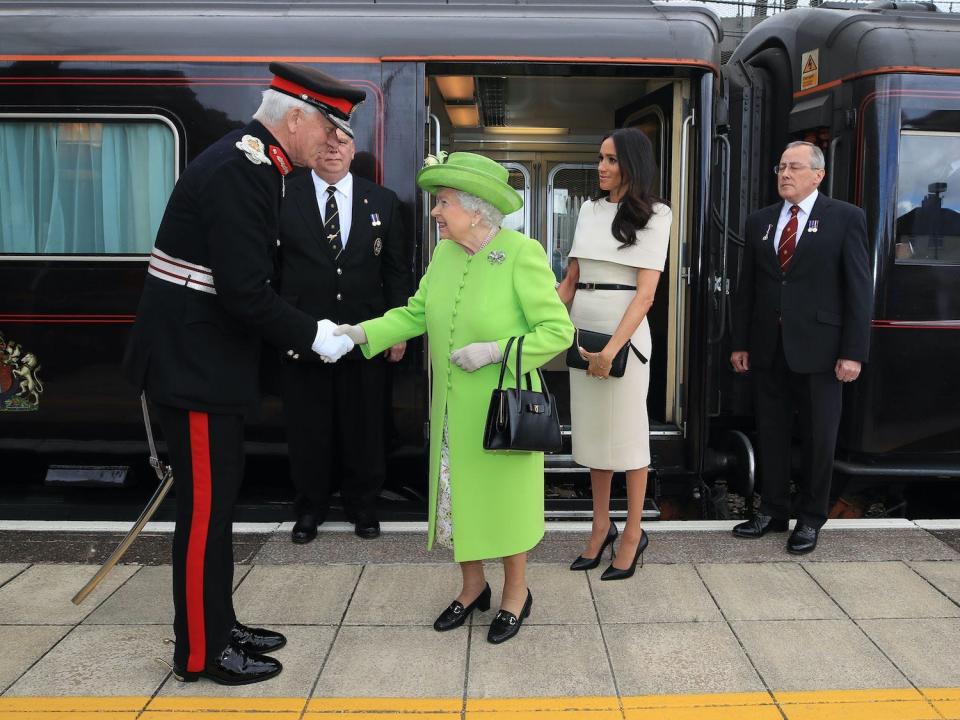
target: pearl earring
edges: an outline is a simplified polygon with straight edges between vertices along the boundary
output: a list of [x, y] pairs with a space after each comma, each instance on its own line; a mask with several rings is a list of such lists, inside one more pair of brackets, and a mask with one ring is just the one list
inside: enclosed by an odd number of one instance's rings
[[478, 223], [474, 222], [470, 224], [471, 229], [472, 228], [475, 228], [477, 224]]

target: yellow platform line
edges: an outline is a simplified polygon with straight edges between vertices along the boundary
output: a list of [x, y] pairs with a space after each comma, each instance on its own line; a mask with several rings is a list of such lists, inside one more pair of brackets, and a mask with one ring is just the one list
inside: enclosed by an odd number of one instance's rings
[[204, 720], [651, 720], [844, 720], [960, 720], [960, 688], [785, 691], [672, 695], [496, 698], [422, 698], [353, 697], [341, 698], [267, 697], [249, 698], [228, 695], [225, 687], [223, 697], [97, 697], [91, 696], [23, 697], [0, 696], [0, 720], [184, 720], [189, 717]]

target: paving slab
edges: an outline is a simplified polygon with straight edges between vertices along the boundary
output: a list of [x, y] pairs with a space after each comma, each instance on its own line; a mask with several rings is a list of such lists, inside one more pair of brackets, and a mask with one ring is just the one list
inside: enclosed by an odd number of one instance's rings
[[673, 565], [649, 563], [638, 569], [631, 579], [616, 581], [601, 581], [602, 567], [589, 572], [590, 584], [602, 623], [720, 621], [722, 616], [692, 564]]
[[73, 626], [7, 626], [0, 626], [0, 647], [8, 649], [0, 655], [0, 694], [13, 683], [70, 631]]
[[908, 678], [919, 687], [960, 687], [960, 619], [954, 618], [938, 619], [891, 619], [861, 620], [858, 624]]
[[706, 564], [697, 566], [699, 573], [727, 620], [765, 620], [843, 618], [844, 613], [804, 570], [799, 564], [786, 562], [774, 562], [761, 564]]
[[909, 687], [908, 681], [851, 620], [751, 621], [735, 621], [730, 624], [767, 686], [778, 691], [799, 691], [833, 689], [886, 688]]
[[441, 634], [426, 627], [341, 627], [313, 692], [313, 697], [380, 697], [439, 698], [462, 697], [466, 667], [466, 652], [469, 627]]
[[388, 532], [373, 540], [364, 540], [348, 532], [320, 532], [315, 540], [303, 545], [291, 543], [289, 532], [277, 531], [260, 549], [253, 560], [257, 564], [286, 564], [349, 563], [361, 564], [376, 563], [438, 563], [453, 562], [453, 552], [442, 547], [428, 552], [426, 547], [427, 533]]
[[901, 562], [845, 562], [841, 563], [808, 563], [803, 566], [824, 589], [852, 618], [899, 618], [960, 617], [960, 608], [949, 600], [905, 564]]
[[516, 637], [498, 646], [486, 642], [487, 627], [482, 626], [471, 628], [470, 660], [467, 687], [468, 698], [610, 696], [616, 693], [600, 629], [597, 625], [529, 625], [525, 623]]
[[[531, 615], [524, 621], [524, 625], [561, 624], [597, 624], [597, 614], [586, 573], [569, 571], [569, 563], [527, 563], [527, 581], [534, 599]], [[485, 633], [499, 606], [503, 587], [503, 567], [501, 562], [486, 563], [485, 573], [492, 590], [491, 612], [472, 615], [471, 624], [482, 625]]]
[[234, 593], [234, 605], [238, 617], [247, 625], [306, 624], [336, 625], [341, 621], [362, 570], [359, 566], [343, 565], [286, 565], [282, 566], [255, 566], [244, 578]]
[[0, 565], [0, 586], [4, 585], [10, 580], [25, 570], [29, 566], [28, 563], [4, 563]]
[[458, 566], [453, 563], [439, 564], [373, 564], [365, 566], [344, 619], [344, 625], [408, 625], [431, 626], [436, 618], [459, 593], [461, 588], [461, 574]]
[[7, 624], [40, 625], [48, 624], [55, 625], [79, 623], [131, 576], [139, 568], [135, 566], [116, 566], [100, 584], [79, 606], [72, 603], [71, 599], [93, 575], [90, 567], [83, 565], [33, 565], [0, 588], [0, 617]]
[[81, 626], [76, 628], [47, 653], [6, 691], [6, 695], [27, 696], [70, 695], [93, 696], [148, 696], [153, 694], [166, 678], [169, 671], [154, 659], [169, 656], [168, 646], [162, 643], [162, 639], [170, 634], [168, 628], [156, 626]]
[[[157, 624], [172, 625], [174, 617], [174, 611], [172, 595], [172, 570], [170, 566], [147, 566], [141, 568], [125, 583], [84, 620], [85, 624]], [[238, 565], [234, 571], [234, 589], [251, 569], [249, 565]]]
[[955, 550], [960, 554], [960, 530], [954, 529], [949, 530], [928, 530], [932, 535]]
[[908, 562], [913, 569], [955, 603], [960, 603], [960, 562], [930, 561]]
[[[284, 668], [280, 675], [267, 681], [250, 685], [231, 687], [228, 692], [221, 686], [211, 682], [183, 683], [170, 676], [161, 688], [157, 698], [149, 706], [149, 710], [166, 710], [177, 709], [177, 702], [164, 703], [160, 698], [207, 697], [223, 697], [226, 693], [232, 698], [308, 698], [336, 634], [336, 629], [328, 626], [291, 626], [281, 625], [270, 627], [286, 635], [288, 642], [286, 646], [270, 654], [282, 663]], [[172, 661], [172, 652], [168, 660]]]
[[723, 622], [683, 622], [679, 623], [645, 623], [604, 628], [604, 633], [619, 691], [622, 696], [719, 693], [763, 691], [764, 686], [727, 624]]

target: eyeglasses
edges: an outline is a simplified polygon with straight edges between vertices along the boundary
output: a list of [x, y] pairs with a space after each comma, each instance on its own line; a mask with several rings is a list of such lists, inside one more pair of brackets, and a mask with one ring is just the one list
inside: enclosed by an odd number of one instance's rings
[[788, 169], [792, 172], [796, 172], [808, 168], [814, 169], [811, 165], [799, 163], [781, 163], [773, 167], [773, 174], [778, 175]]

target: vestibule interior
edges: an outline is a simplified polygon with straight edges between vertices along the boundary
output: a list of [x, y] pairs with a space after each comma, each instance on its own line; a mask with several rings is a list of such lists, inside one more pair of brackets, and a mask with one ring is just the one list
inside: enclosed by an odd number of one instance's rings
[[[573, 68], [570, 75], [496, 74], [492, 66], [427, 68], [426, 92], [429, 111], [426, 153], [466, 151], [482, 153], [502, 163], [510, 172], [510, 183], [524, 198], [524, 208], [505, 219], [504, 225], [541, 241], [558, 281], [564, 275], [580, 206], [585, 200], [598, 197], [597, 156], [601, 138], [614, 127], [637, 126], [650, 137], [659, 169], [659, 180], [655, 192], [668, 201], [680, 193], [672, 169], [679, 164], [679, 139], [681, 101], [687, 89], [684, 81], [669, 78], [581, 76]], [[667, 264], [649, 318], [654, 339], [648, 404], [651, 422], [670, 423], [677, 421], [676, 389], [680, 332], [676, 323], [678, 295], [682, 287], [676, 270], [679, 244], [675, 225]], [[558, 374], [566, 371], [562, 355], [549, 364], [551, 391], [557, 395], [563, 424], [570, 422], [567, 379]], [[430, 249], [436, 244], [435, 227], [424, 210], [424, 221]], [[582, 70], [595, 74], [596, 67]]]

